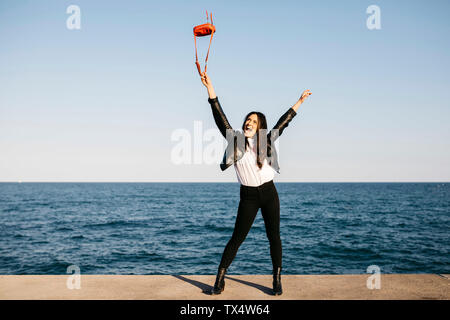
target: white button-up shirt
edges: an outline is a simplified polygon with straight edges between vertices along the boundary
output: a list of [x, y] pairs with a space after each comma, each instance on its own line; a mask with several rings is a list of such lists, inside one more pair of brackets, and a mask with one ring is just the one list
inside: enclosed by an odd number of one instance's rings
[[268, 164], [267, 159], [264, 159], [263, 165], [260, 170], [257, 164], [256, 147], [256, 135], [252, 138], [248, 138], [249, 146], [241, 159], [237, 161], [234, 165], [236, 171], [237, 177], [240, 183], [245, 186], [259, 186], [269, 181], [274, 179], [275, 170]]

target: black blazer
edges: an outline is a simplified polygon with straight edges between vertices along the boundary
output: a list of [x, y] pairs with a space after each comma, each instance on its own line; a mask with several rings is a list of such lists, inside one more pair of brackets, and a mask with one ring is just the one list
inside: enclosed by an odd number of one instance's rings
[[[210, 104], [215, 122], [219, 130], [226, 140], [227, 140], [228, 144], [224, 154], [222, 162], [220, 165], [221, 170], [223, 171], [236, 162], [241, 159], [245, 152], [245, 136], [243, 132], [239, 130], [234, 130], [229, 123], [223, 111], [219, 102], [218, 97], [207, 100]], [[280, 174], [279, 168], [277, 152], [275, 147], [272, 147], [272, 143], [280, 136], [286, 127], [288, 127], [289, 123], [298, 113], [290, 107], [280, 118], [274, 127], [267, 135], [267, 143], [266, 141], [267, 148], [265, 156], [267, 159], [269, 164]]]

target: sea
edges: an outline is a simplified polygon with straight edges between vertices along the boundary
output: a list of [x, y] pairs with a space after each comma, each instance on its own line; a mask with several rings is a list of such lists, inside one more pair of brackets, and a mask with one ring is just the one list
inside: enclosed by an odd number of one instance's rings
[[[129, 274], [202, 275], [215, 274], [224, 248], [232, 234], [239, 201], [239, 183], [63, 183], [0, 183], [0, 274], [39, 275], [66, 274], [77, 268], [81, 274]], [[375, 271], [382, 273], [425, 273], [450, 274], [450, 183], [275, 183], [279, 195], [281, 211], [281, 232], [284, 274], [362, 274]], [[229, 269], [230, 274], [270, 274], [272, 270], [269, 246], [260, 210], [252, 227]]]

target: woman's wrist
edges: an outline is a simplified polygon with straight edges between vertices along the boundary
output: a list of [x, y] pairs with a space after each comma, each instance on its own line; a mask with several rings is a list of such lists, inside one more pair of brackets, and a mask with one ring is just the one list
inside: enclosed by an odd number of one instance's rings
[[213, 87], [212, 86], [208, 86], [210, 87], [207, 87], [209, 98], [212, 99], [216, 98], [216, 95]]
[[299, 107], [303, 102], [302, 98], [301, 100], [300, 98], [292, 107], [293, 110], [297, 112], [297, 111]]

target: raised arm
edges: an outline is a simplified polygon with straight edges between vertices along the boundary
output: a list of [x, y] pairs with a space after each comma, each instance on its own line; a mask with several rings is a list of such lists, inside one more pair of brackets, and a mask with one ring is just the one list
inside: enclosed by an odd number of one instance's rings
[[291, 107], [296, 113], [299, 107], [304, 101], [304, 100], [312, 94], [309, 89], [304, 91], [303, 92], [301, 96], [294, 106]]
[[233, 130], [227, 119], [222, 109], [218, 99], [216, 95], [211, 81], [208, 75], [204, 72], [201, 77], [202, 83], [207, 89], [209, 97], [208, 102], [210, 103], [214, 119], [218, 128], [222, 135], [226, 138], [226, 134], [227, 130]]
[[[302, 94], [298, 101], [282, 115], [271, 131], [268, 134], [268, 141], [272, 141], [277, 139], [282, 133], [286, 127], [288, 127], [290, 121], [297, 115], [297, 111], [299, 107], [304, 101], [308, 96], [312, 94], [309, 90], [305, 90]], [[278, 130], [275, 133], [275, 137], [274, 135], [272, 139], [273, 132], [274, 130]]]

